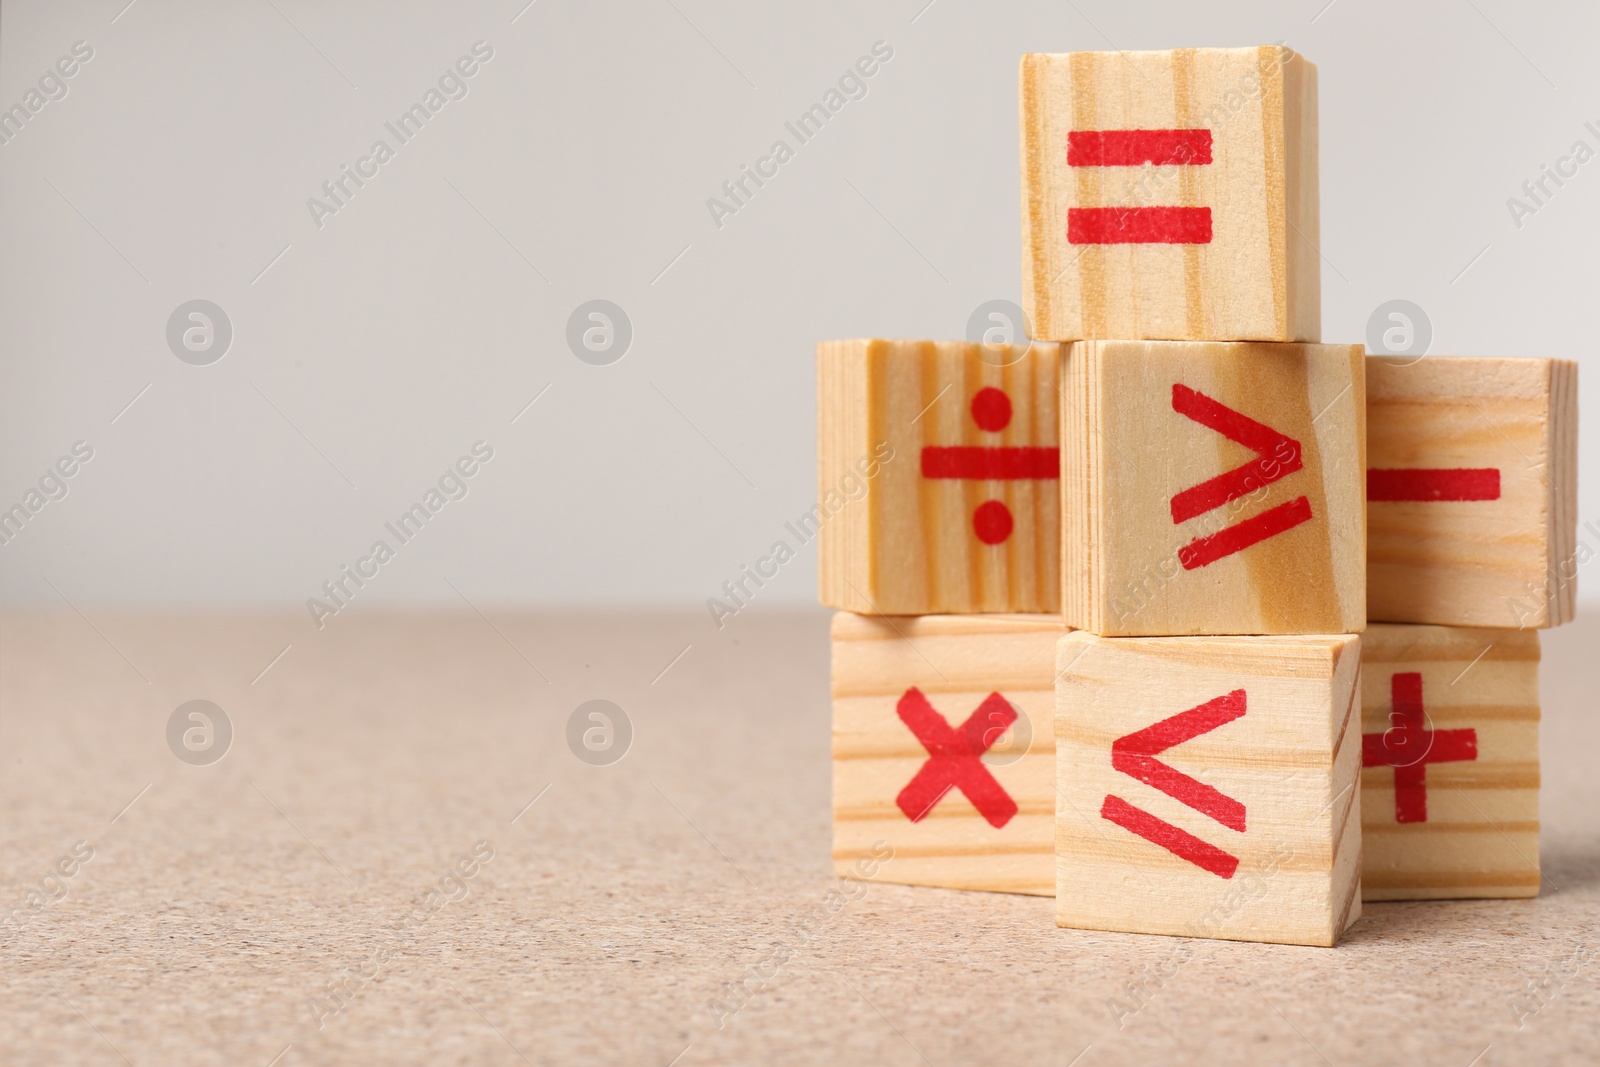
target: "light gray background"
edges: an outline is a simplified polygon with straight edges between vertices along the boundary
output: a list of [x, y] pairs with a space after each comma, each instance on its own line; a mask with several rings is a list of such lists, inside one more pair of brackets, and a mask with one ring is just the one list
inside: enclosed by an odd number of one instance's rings
[[[298, 610], [480, 438], [496, 457], [357, 597], [353, 611], [385, 606], [699, 604], [769, 547], [814, 499], [814, 342], [839, 335], [959, 336], [974, 306], [1020, 289], [1016, 66], [1022, 52], [1287, 42], [1320, 66], [1324, 339], [1359, 342], [1377, 304], [1408, 297], [1432, 316], [1435, 353], [1560, 355], [1583, 361], [1583, 406], [1599, 411], [1592, 341], [1600, 161], [1591, 162], [1535, 216], [1514, 227], [1506, 201], [1580, 137], [1599, 149], [1598, 17], [1588, 4], [1529, 7], [1499, 0], [1195, 3], [977, 3], [967, 0], [761, 5], [685, 0], [447, 4], [113, 1], [5, 4], [0, 16], [0, 104], [8, 108], [79, 39], [95, 56], [0, 154], [0, 506], [10, 507], [79, 439], [95, 457], [0, 554], [0, 602], [16, 607], [279, 606]], [[705, 201], [759, 155], [879, 39], [895, 51], [868, 87], [720, 230]], [[305, 201], [359, 156], [478, 39], [495, 53], [454, 101], [319, 230]], [[564, 343], [568, 314], [593, 297], [624, 306], [636, 333], [626, 358], [603, 368], [579, 362]], [[195, 297], [216, 301], [234, 323], [232, 350], [211, 367], [180, 363], [164, 341], [168, 314]], [[815, 601], [814, 544], [758, 594], [761, 606]], [[1583, 440], [1582, 519], [1597, 519], [1599, 456], [1592, 433]]]

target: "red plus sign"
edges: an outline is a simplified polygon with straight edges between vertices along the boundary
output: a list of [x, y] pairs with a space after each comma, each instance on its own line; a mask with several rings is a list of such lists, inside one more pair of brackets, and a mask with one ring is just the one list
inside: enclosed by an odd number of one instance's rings
[[1400, 823], [1427, 822], [1425, 767], [1431, 763], [1477, 760], [1477, 738], [1475, 729], [1427, 730], [1425, 723], [1420, 672], [1393, 674], [1391, 685], [1392, 705], [1390, 729], [1384, 732], [1363, 734], [1363, 767], [1389, 766], [1394, 768], [1396, 821]]

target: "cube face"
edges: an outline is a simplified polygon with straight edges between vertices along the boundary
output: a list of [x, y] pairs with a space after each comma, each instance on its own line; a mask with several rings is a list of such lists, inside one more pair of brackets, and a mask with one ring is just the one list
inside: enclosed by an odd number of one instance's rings
[[1357, 346], [1196, 342], [1081, 342], [1068, 346], [1063, 372], [1063, 607], [1067, 624], [1105, 636], [1358, 632], [1365, 625], [1365, 406], [1362, 350]]
[[1361, 805], [1363, 837], [1363, 899], [1384, 900], [1535, 896], [1539, 888], [1538, 632], [1375, 623], [1363, 636]]
[[1065, 631], [1058, 617], [974, 615], [889, 618], [839, 613], [832, 626], [834, 862], [839, 875], [851, 874], [860, 862], [878, 860], [876, 880], [951, 888], [1053, 895], [1054, 759], [1054, 662], [1056, 642]]
[[1360, 639], [1354, 636], [1108, 639], [1072, 632], [1058, 644], [1057, 707], [1057, 923], [1067, 927], [1329, 946], [1360, 913], [1361, 799], [1357, 784], [1361, 745], [1356, 726]]
[[1368, 358], [1368, 614], [1373, 620], [1462, 626], [1543, 627], [1571, 621], [1576, 597], [1576, 364], [1566, 360], [1479, 358], [1390, 359]]
[[1311, 341], [1320, 340], [1320, 273], [1317, 174], [1316, 69], [1286, 47], [1026, 55], [1021, 67], [1024, 228], [1024, 304], [1037, 338], [1059, 341], [1102, 338], [1135, 339]]
[[863, 340], [824, 343], [818, 346], [820, 585], [824, 605], [860, 613], [902, 615], [956, 612], [1059, 612], [1059, 346], [994, 346], [952, 342]]

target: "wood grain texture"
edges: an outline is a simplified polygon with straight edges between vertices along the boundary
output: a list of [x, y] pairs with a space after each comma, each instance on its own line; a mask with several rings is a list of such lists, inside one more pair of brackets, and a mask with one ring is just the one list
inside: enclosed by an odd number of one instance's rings
[[[1059, 612], [1059, 555], [1060, 485], [1053, 455], [1017, 451], [1058, 448], [1059, 346], [990, 346], [960, 342], [853, 340], [818, 345], [819, 494], [813, 522], [801, 522], [803, 537], [820, 525], [819, 597], [825, 606], [862, 613], [906, 615], [951, 612]], [[954, 448], [974, 450], [950, 460], [991, 466], [968, 477], [926, 475], [925, 451]], [[1002, 510], [1013, 526], [998, 543], [986, 543], [977, 535], [980, 515], [992, 519]], [[1045, 461], [1047, 478], [994, 477], [1020, 455], [1024, 461]]]
[[[1572, 620], [1579, 562], [1593, 554], [1596, 545], [1579, 546], [1577, 534], [1577, 364], [1567, 360], [1523, 358], [1434, 358], [1422, 359], [1368, 358], [1368, 461], [1377, 479], [1386, 471], [1466, 470], [1496, 473], [1493, 499], [1381, 499], [1382, 491], [1373, 493], [1368, 506], [1368, 615], [1375, 620], [1463, 626], [1548, 627]], [[1425, 480], [1414, 495], [1429, 496]]]
[[[1056, 726], [1058, 813], [1056, 837], [1058, 925], [1067, 927], [1328, 946], [1360, 915], [1361, 798], [1357, 783], [1361, 754], [1357, 708], [1360, 637], [1338, 636], [1105, 639], [1077, 631], [1058, 642]], [[1231, 700], [1231, 718], [1210, 725], [1189, 720]], [[1164, 732], [1163, 747], [1148, 742], [1153, 727]], [[1160, 762], [1138, 761], [1141, 750]]]
[[1358, 632], [1365, 623], [1365, 403], [1362, 349], [1347, 345], [1092, 341], [1068, 345], [1063, 372], [1063, 608], [1067, 624], [1106, 636]]
[[[1362, 638], [1362, 729], [1373, 751], [1362, 770], [1363, 899], [1386, 900], [1536, 896], [1540, 887], [1538, 631], [1373, 624]], [[1420, 735], [1406, 723], [1406, 676], [1416, 676], [1410, 687], [1419, 697], [1426, 732]], [[1397, 796], [1396, 777], [1411, 775], [1410, 797]], [[1460, 758], [1468, 745], [1473, 758]]]
[[[877, 880], [952, 888], [1053, 895], [1054, 645], [1065, 630], [1058, 617], [1035, 615], [964, 615], [891, 618], [838, 613], [832, 626], [834, 864], [842, 876], [854, 870], [857, 860], [893, 853]], [[976, 758], [1015, 804], [1015, 812], [998, 828], [982, 814], [963, 790], [952, 787], [927, 808], [917, 804], [918, 822], [908, 817], [896, 800], [930, 760], [930, 751], [897, 712], [899, 703], [913, 687], [951, 727], [958, 727], [995, 692], [1019, 715], [1015, 723], [986, 722], [983, 729], [990, 747]]]
[[[1026, 55], [1020, 69], [1023, 202], [1024, 304], [1037, 338], [1059, 341], [1100, 338], [1203, 340], [1316, 341], [1320, 339], [1320, 285], [1316, 66], [1286, 47]], [[1085, 243], [1069, 236], [1074, 210], [1116, 208], [1112, 223], [1126, 222], [1133, 212], [1209, 209], [1209, 237], [1205, 242]], [[1209, 152], [1069, 164], [1069, 134], [1129, 129], [1209, 131]]]

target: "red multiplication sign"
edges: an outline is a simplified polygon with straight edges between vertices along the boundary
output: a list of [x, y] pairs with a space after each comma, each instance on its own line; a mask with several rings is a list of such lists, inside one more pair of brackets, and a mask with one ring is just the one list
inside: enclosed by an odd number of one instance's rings
[[953, 728], [916, 687], [906, 690], [897, 704], [897, 714], [927, 751], [930, 757], [897, 796], [897, 805], [911, 822], [920, 822], [952, 788], [959, 789], [994, 828], [1003, 828], [1018, 811], [1018, 807], [980, 759], [1018, 716], [1013, 706], [995, 691], [958, 727]]
[[[1055, 480], [1059, 478], [1060, 450], [1054, 447], [927, 446], [921, 452], [921, 473], [924, 478], [988, 481], [1036, 480]], [[980, 429], [989, 433], [1000, 433], [1010, 424], [1013, 413], [1011, 400], [1004, 390], [985, 386], [975, 394], [970, 406], [971, 415]], [[974, 533], [983, 544], [996, 545], [1006, 542], [1014, 528], [1014, 518], [1003, 501], [991, 499], [979, 505], [973, 515]]]
[[1391, 727], [1388, 731], [1363, 734], [1363, 767], [1394, 767], [1396, 821], [1400, 823], [1427, 822], [1426, 765], [1434, 763], [1477, 760], [1477, 734], [1473, 728], [1428, 730], [1424, 711], [1422, 677], [1419, 672], [1394, 673], [1391, 682]]
[[1501, 471], [1495, 468], [1426, 468], [1388, 469], [1374, 468], [1367, 471], [1367, 500], [1375, 502], [1430, 501], [1497, 501], [1501, 494]]
[[[1247, 692], [1240, 688], [1114, 740], [1112, 747], [1112, 767], [1170, 796], [1228, 828], [1243, 833], [1247, 829], [1245, 804], [1155, 758], [1158, 754], [1246, 715]], [[1101, 810], [1101, 817], [1224, 879], [1230, 879], [1238, 868], [1238, 857], [1114, 795], [1106, 795]]]
[[[1258, 453], [1255, 458], [1234, 469], [1177, 493], [1169, 504], [1174, 525], [1181, 524], [1258, 490], [1303, 468], [1301, 443], [1183, 384], [1174, 384], [1172, 390], [1173, 410]], [[1302, 496], [1205, 537], [1198, 538], [1179, 549], [1179, 560], [1186, 571], [1203, 567], [1306, 522], [1313, 517], [1308, 498]]]
[[[1070, 244], [1206, 244], [1212, 241], [1212, 221], [1210, 207], [1128, 206], [1068, 208], [1068, 240]], [[1182, 166], [1207, 166], [1213, 162], [1211, 129], [1122, 129], [1093, 131], [1079, 130], [1068, 133], [1067, 163], [1069, 167]]]

